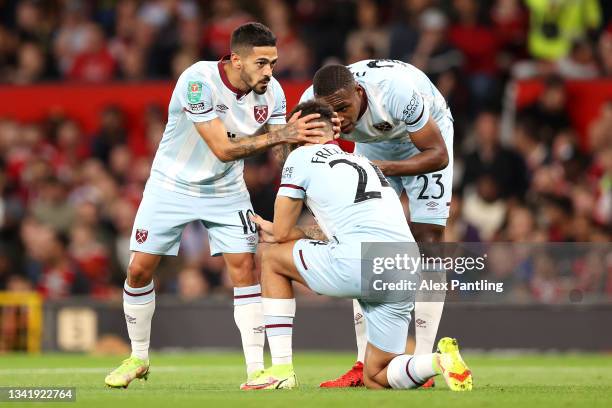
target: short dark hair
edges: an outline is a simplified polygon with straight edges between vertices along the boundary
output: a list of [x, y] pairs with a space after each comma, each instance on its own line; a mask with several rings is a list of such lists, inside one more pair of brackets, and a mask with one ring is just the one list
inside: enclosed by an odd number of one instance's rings
[[321, 68], [316, 72], [313, 81], [313, 87], [314, 93], [317, 97], [330, 95], [341, 89], [347, 89], [355, 83], [354, 77], [348, 68], [343, 65], [335, 64], [333, 65], [328, 65]]
[[250, 47], [276, 46], [276, 37], [269, 28], [262, 24], [257, 22], [252, 22], [241, 25], [232, 32], [231, 40], [231, 44], [230, 44], [232, 52], [236, 52], [239, 48]]
[[320, 118], [318, 120], [326, 122], [332, 123], [332, 118], [334, 114], [333, 108], [330, 105], [323, 101], [317, 100], [308, 100], [310, 101], [303, 102], [294, 107], [293, 111], [287, 116], [291, 117], [295, 112], [301, 111], [300, 118], [310, 114], [320, 114]]

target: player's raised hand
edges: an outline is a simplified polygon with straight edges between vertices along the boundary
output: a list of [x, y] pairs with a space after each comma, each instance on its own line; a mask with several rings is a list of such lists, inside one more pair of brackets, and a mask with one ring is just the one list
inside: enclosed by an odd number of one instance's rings
[[254, 215], [249, 215], [251, 220], [256, 224], [259, 236], [260, 242], [269, 243], [277, 243], [274, 237], [273, 232], [273, 223], [264, 219], [256, 214], [252, 214]]
[[311, 114], [301, 117], [301, 111], [297, 111], [292, 116], [285, 127], [279, 131], [282, 137], [284, 142], [292, 144], [301, 143], [319, 143], [319, 137], [324, 137], [326, 133], [322, 130], [326, 125], [324, 122], [316, 121], [320, 116], [320, 114], [316, 113]]

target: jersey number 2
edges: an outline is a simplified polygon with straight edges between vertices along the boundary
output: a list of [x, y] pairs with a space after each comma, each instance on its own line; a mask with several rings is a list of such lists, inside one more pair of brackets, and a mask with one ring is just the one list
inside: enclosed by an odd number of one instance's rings
[[[358, 203], [375, 198], [381, 198], [382, 196], [380, 191], [365, 191], [367, 183], [367, 173], [365, 169], [358, 164], [346, 159], [339, 159], [328, 162], [332, 168], [337, 164], [343, 163], [352, 167], [358, 172], [358, 183], [354, 203]], [[381, 186], [386, 187], [390, 185], [382, 173], [379, 168], [370, 163], [372, 167], [375, 171], [379, 179]]]

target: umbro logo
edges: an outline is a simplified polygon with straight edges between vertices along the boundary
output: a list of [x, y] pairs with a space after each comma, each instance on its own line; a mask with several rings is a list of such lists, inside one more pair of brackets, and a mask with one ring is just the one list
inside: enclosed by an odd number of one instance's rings
[[415, 322], [417, 327], [426, 328], [426, 321], [423, 320], [419, 318], [418, 320], [417, 318]]
[[216, 105], [216, 111], [221, 113], [225, 113], [229, 108], [225, 105], [223, 104], [220, 104]]
[[260, 334], [265, 332], [265, 326], [257, 326], [259, 327], [254, 327], [253, 330], [254, 334]]
[[426, 204], [426, 206], [427, 206], [433, 209], [434, 208], [438, 206], [439, 204], [433, 201], [431, 201]]
[[135, 324], [136, 322], [136, 318], [128, 315], [129, 314], [125, 314], [126, 322], [129, 324]]
[[360, 322], [360, 321], [363, 317], [363, 315], [361, 313], [357, 313], [354, 317], [354, 319], [356, 323]]

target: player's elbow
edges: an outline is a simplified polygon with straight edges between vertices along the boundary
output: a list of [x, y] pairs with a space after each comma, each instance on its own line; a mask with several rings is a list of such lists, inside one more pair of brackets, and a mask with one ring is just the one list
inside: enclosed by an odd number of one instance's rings
[[213, 148], [211, 149], [213, 153], [217, 158], [219, 160], [224, 163], [226, 163], [235, 160], [229, 149]]
[[445, 169], [448, 166], [449, 162], [449, 157], [448, 152], [445, 146], [443, 148], [439, 149], [436, 150], [435, 161], [435, 166], [436, 168], [432, 171], [437, 171]]

